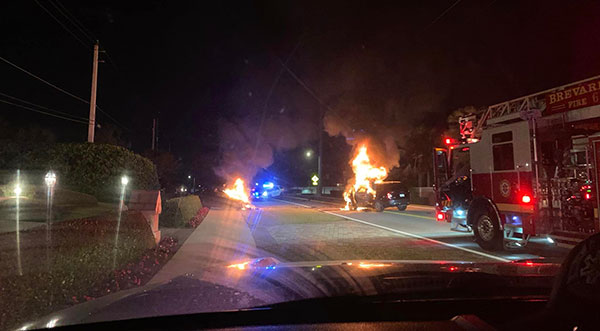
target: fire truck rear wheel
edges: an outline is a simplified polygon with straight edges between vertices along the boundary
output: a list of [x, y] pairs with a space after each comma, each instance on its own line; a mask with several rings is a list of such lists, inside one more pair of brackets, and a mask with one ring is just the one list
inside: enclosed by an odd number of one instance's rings
[[503, 235], [500, 230], [499, 223], [493, 216], [489, 215], [487, 211], [479, 211], [475, 218], [475, 223], [473, 229], [476, 240], [480, 247], [484, 248], [482, 249], [493, 251], [502, 249], [503, 241]]

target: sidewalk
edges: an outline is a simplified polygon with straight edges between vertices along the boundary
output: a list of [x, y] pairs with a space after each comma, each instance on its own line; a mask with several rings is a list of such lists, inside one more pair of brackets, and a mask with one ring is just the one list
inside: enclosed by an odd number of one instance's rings
[[199, 277], [211, 266], [220, 265], [225, 266], [233, 262], [256, 257], [256, 244], [245, 220], [245, 212], [233, 209], [216, 210], [212, 208], [206, 217], [181, 246], [177, 252], [165, 266], [150, 280], [149, 284], [166, 282], [178, 276], [189, 274]]

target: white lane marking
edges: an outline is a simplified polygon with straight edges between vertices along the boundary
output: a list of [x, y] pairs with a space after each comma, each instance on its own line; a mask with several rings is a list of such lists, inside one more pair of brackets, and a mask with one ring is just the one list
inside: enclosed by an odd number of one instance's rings
[[272, 199], [274, 200], [287, 203], [300, 206], [307, 208], [313, 208], [313, 207], [306, 205], [290, 201], [278, 199]]
[[476, 251], [471, 249], [458, 246], [429, 238], [425, 237], [415, 234], [398, 230], [384, 226], [368, 222], [351, 217], [327, 211], [321, 211], [321, 212], [347, 219], [364, 224], [376, 227], [396, 233], [406, 236], [424, 240], [441, 245], [454, 248], [489, 258], [504, 262], [510, 262], [511, 260], [500, 257], [482, 252]]
[[[327, 211], [321, 210], [321, 212], [332, 215], [351, 220], [357, 222], [376, 227], [396, 233], [406, 236], [424, 240], [441, 245], [461, 250], [468, 252], [500, 261], [505, 262], [510, 262], [511, 260], [485, 253], [447, 243], [415, 234], [399, 230], [376, 224], [361, 220], [348, 216]], [[289, 201], [277, 199], [273, 199], [275, 200], [308, 208], [314, 209], [313, 207], [306, 205]]]

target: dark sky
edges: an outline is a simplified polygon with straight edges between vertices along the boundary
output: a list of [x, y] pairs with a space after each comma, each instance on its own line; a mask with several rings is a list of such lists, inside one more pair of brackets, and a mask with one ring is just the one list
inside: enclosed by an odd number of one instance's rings
[[[88, 100], [91, 71], [91, 41], [56, 9], [66, 9], [89, 30], [88, 34], [98, 39], [111, 58], [99, 68], [98, 104], [126, 128], [135, 150], [142, 151], [150, 146], [152, 117], [159, 116], [160, 146], [184, 157], [218, 148], [218, 129], [220, 121], [259, 117], [265, 108], [267, 119], [284, 113], [292, 119], [316, 120], [320, 105], [287, 73], [282, 74], [266, 106], [264, 101], [281, 69], [280, 60], [284, 62], [295, 48], [287, 65], [341, 118], [352, 113], [368, 114], [367, 122], [402, 128], [415, 124], [440, 125], [451, 110], [468, 105], [484, 106], [573, 81], [600, 74], [600, 2], [591, 0], [553, 1], [464, 0], [440, 17], [455, 1], [392, 1], [388, 2], [318, 1], [71, 1], [38, 1], [82, 40], [85, 46], [66, 31], [33, 0], [4, 1], [0, 16], [2, 36], [0, 56], [81, 97]], [[0, 92], [77, 116], [87, 117], [89, 106], [51, 88], [0, 61]], [[61, 140], [86, 140], [86, 125], [52, 118], [0, 103], [0, 117], [19, 125], [34, 124], [53, 129]], [[113, 122], [104, 115], [98, 114], [100, 124]]]

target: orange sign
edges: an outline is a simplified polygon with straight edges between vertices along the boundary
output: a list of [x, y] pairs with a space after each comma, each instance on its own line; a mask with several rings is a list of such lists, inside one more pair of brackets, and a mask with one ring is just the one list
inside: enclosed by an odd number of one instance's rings
[[546, 109], [544, 113], [546, 115], [564, 112], [575, 109], [587, 107], [600, 104], [600, 79], [595, 79], [597, 80], [590, 81], [567, 87], [559, 91], [546, 94]]

